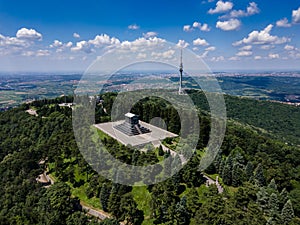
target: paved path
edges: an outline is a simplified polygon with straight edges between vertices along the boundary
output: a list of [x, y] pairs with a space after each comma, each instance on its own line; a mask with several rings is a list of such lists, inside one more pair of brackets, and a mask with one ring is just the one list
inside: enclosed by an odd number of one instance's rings
[[101, 220], [103, 220], [107, 218], [110, 218], [110, 215], [107, 213], [101, 210], [97, 210], [90, 207], [86, 205], [85, 204], [85, 203], [81, 201], [80, 203], [82, 207], [86, 212], [87, 210], [87, 214], [98, 218]]

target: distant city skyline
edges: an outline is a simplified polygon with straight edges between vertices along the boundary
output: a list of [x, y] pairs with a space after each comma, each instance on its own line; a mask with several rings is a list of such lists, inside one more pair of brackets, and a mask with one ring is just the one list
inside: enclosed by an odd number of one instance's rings
[[275, 0], [270, 2], [262, 0], [246, 1], [242, 0], [222, 1], [207, 0], [191, 1], [168, 1], [154, 0], [150, 2], [133, 0], [129, 1], [120, 1], [94, 0], [81, 3], [54, 0], [50, 1], [21, 1], [17, 2], [0, 0], [0, 71], [39, 71], [43, 72], [76, 71], [80, 72], [85, 70], [99, 55], [116, 46], [125, 46], [136, 50], [137, 46], [141, 46], [149, 44], [154, 45], [163, 41], [172, 42], [184, 48], [189, 48], [205, 61], [212, 71], [257, 70], [271, 71], [282, 70], [300, 70], [300, 2], [292, 0], [284, 1]]

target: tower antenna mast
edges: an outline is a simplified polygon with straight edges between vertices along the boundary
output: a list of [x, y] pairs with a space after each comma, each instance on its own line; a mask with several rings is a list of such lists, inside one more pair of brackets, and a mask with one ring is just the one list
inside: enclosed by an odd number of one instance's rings
[[182, 54], [182, 48], [181, 50], [180, 65], [179, 69], [180, 75], [179, 91], [179, 94], [183, 94], [182, 89], [182, 79], [183, 69]]

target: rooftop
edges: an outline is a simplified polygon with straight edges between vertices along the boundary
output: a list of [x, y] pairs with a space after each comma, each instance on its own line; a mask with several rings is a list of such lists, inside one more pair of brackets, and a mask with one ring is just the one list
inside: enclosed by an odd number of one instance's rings
[[137, 115], [134, 114], [129, 112], [125, 114], [125, 116], [131, 118]]

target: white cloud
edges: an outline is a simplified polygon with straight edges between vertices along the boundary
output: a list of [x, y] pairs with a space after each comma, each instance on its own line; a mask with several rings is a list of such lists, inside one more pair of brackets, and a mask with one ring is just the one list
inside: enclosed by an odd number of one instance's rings
[[238, 49], [241, 51], [249, 51], [253, 48], [252, 47], [251, 45], [248, 45], [244, 46]]
[[161, 58], [165, 59], [169, 59], [173, 58], [173, 57], [175, 53], [175, 51], [173, 50], [169, 50], [161, 53], [153, 52], [152, 51], [151, 56], [152, 56], [156, 58], [156, 59]]
[[195, 21], [193, 24], [193, 27], [196, 28], [200, 29], [201, 31], [205, 31], [206, 32], [210, 31], [210, 29], [208, 25], [208, 24], [205, 23], [203, 24], [200, 23]]
[[183, 31], [190, 32], [188, 31], [193, 31], [193, 28], [189, 25], [184, 25], [183, 27]]
[[240, 58], [236, 56], [232, 56], [234, 57], [230, 57], [229, 60], [232, 61], [236, 61], [240, 60]]
[[146, 38], [154, 37], [158, 35], [158, 33], [157, 32], [149, 31], [151, 32], [143, 33], [143, 36]]
[[263, 58], [260, 56], [254, 56], [254, 59], [257, 60], [259, 60]]
[[23, 56], [30, 57], [39, 57], [48, 56], [50, 55], [50, 51], [49, 50], [45, 50], [39, 49], [41, 50], [33, 51], [24, 51], [20, 54]]
[[256, 3], [255, 2], [251, 2], [247, 8], [246, 11], [242, 10], [232, 10], [229, 14], [229, 15], [222, 16], [221, 18], [231, 18], [246, 17], [254, 15], [259, 13], [260, 11]]
[[300, 23], [300, 6], [297, 10], [293, 10], [292, 13], [292, 19], [293, 23]]
[[72, 42], [68, 42], [65, 44], [64, 45], [69, 48], [74, 44]]
[[291, 27], [291, 25], [288, 20], [287, 18], [283, 18], [283, 19], [277, 21], [276, 24], [277, 27]]
[[190, 45], [184, 40], [179, 40], [177, 44], [176, 45], [177, 47], [184, 48], [188, 47]]
[[251, 56], [253, 54], [252, 51], [241, 51], [236, 54], [238, 56]]
[[211, 9], [207, 12], [210, 14], [213, 14], [222, 13], [226, 12], [232, 9], [233, 7], [233, 3], [231, 2], [224, 2], [221, 0], [216, 3], [216, 7], [215, 9]]
[[258, 31], [252, 31], [249, 35], [248, 33], [248, 37], [234, 43], [232, 44], [235, 46], [237, 46], [243, 44], [282, 44], [290, 41], [290, 38], [284, 37], [272, 36], [270, 33], [273, 27], [273, 25], [269, 24], [264, 30]]
[[279, 54], [273, 54], [271, 53], [267, 56], [271, 59], [278, 59], [279, 58]]
[[93, 50], [89, 42], [85, 41], [79, 41], [81, 42], [77, 42], [75, 47], [73, 47], [72, 46], [71, 51], [77, 52], [78, 51], [82, 51], [86, 53], [91, 53]]
[[71, 48], [73, 44], [72, 42], [62, 43], [62, 42], [58, 40], [54, 40], [53, 44], [50, 45], [50, 48], [56, 48], [56, 52], [62, 52], [67, 49]]
[[33, 40], [42, 40], [42, 34], [41, 34], [35, 30], [33, 29], [22, 28], [17, 31], [16, 36], [19, 39], [23, 39], [35, 41]]
[[210, 44], [204, 39], [198, 38], [194, 40], [193, 41], [193, 45], [203, 46], [207, 46]]
[[262, 45], [260, 48], [260, 49], [265, 50], [269, 50], [274, 48], [276, 46], [272, 45]]
[[77, 33], [73, 33], [73, 37], [76, 38], [80, 38], [80, 35]]
[[217, 62], [226, 60], [225, 59], [225, 57], [223, 56], [215, 56], [217, 57], [213, 57], [212, 56], [211, 61]]
[[140, 27], [136, 24], [132, 24], [128, 26], [128, 29], [133, 30], [138, 30]]
[[139, 53], [137, 57], [137, 59], [145, 59], [147, 56], [147, 54], [143, 53]]
[[286, 45], [284, 48], [285, 50], [290, 51], [297, 49], [295, 47], [290, 45]]
[[53, 44], [49, 46], [52, 47], [62, 47], [63, 45], [64, 44], [60, 41], [56, 40], [54, 40]]
[[212, 46], [209, 47], [204, 50], [207, 51], [215, 51], [216, 49], [216, 47]]
[[118, 39], [114, 37], [111, 38], [111, 37], [106, 34], [100, 34], [102, 35], [97, 35], [93, 40], [89, 40], [89, 43], [92, 44], [97, 47], [102, 47], [104, 45], [111, 45], [120, 44], [120, 43], [119, 39]]
[[49, 56], [50, 54], [49, 50], [39, 50], [36, 52], [36, 56], [40, 57], [43, 56]]
[[123, 41], [118, 47], [123, 50], [136, 51], [140, 50], [139, 49], [152, 48], [157, 47], [166, 42], [166, 40], [164, 39], [159, 38], [155, 37], [151, 37], [147, 39], [143, 37], [144, 38], [139, 38], [133, 41]]
[[216, 27], [225, 31], [229, 31], [236, 30], [241, 26], [241, 22], [237, 19], [231, 19], [227, 21], [218, 21], [216, 25]]
[[26, 40], [22, 40], [21, 38], [21, 40], [15, 37], [7, 37], [0, 34], [0, 46], [3, 47], [10, 47], [8, 46], [13, 47], [19, 48], [28, 47], [29, 45], [29, 44]]

